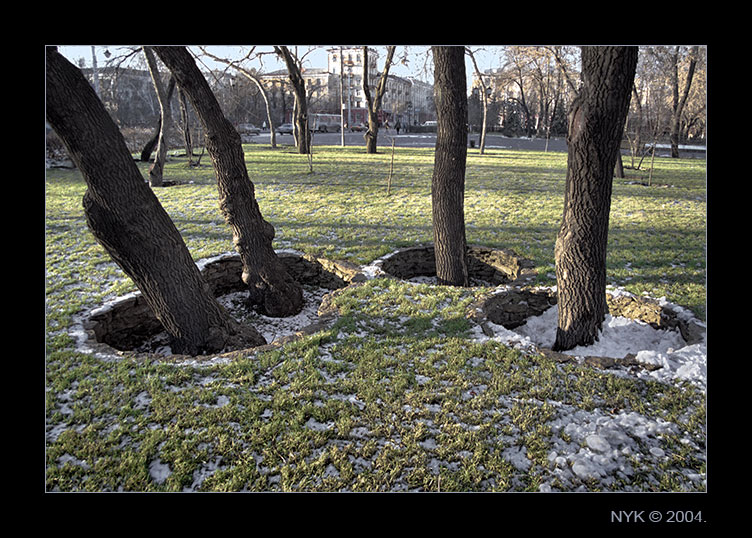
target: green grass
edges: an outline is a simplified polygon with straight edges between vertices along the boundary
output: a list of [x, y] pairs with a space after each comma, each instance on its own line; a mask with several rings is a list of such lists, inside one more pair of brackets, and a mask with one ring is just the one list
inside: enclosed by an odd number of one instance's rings
[[[206, 491], [395, 491], [535, 491], [543, 481], [565, 489], [618, 489], [626, 484], [558, 484], [546, 457], [567, 436], [552, 426], [565, 409], [593, 413], [633, 412], [677, 425], [661, 441], [669, 456], [658, 465], [636, 457], [634, 487], [643, 490], [693, 490], [700, 486], [686, 479], [685, 472], [705, 473], [697, 447], [704, 447], [704, 395], [688, 385], [669, 386], [522, 354], [495, 342], [475, 343], [464, 311], [480, 291], [376, 280], [346, 291], [336, 299], [343, 314], [332, 328], [262, 354], [241, 353], [231, 361], [184, 364], [144, 357], [105, 360], [77, 351], [69, 331], [75, 315], [135, 288], [86, 229], [81, 202], [86, 186], [77, 171], [48, 170], [46, 180], [46, 401], [47, 413], [46, 488], [65, 491], [179, 491], [186, 487]], [[312, 175], [306, 158], [287, 148], [246, 145], [246, 162], [263, 215], [276, 227], [275, 245], [364, 264], [399, 247], [431, 241], [430, 183], [434, 157], [431, 149], [396, 148], [391, 196], [386, 193], [391, 151], [368, 156], [361, 147], [315, 147]], [[705, 314], [706, 185], [704, 160], [656, 159], [652, 188], [614, 181], [607, 267], [609, 283], [686, 306], [702, 319]], [[493, 150], [482, 156], [471, 150], [468, 156], [465, 207], [469, 243], [510, 248], [536, 262], [539, 284], [554, 285], [553, 247], [562, 212], [566, 154]], [[183, 158], [171, 158], [165, 177], [181, 184], [155, 191], [196, 259], [232, 250], [232, 237], [219, 212], [214, 174], [207, 158], [200, 170], [186, 168]], [[524, 448], [530, 465], [523, 471], [512, 465], [504, 450]], [[156, 462], [170, 466], [165, 482], [153, 481], [148, 468]]]

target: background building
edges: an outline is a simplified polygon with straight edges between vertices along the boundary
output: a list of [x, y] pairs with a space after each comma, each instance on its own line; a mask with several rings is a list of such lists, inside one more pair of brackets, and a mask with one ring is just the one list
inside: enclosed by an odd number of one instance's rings
[[[362, 82], [363, 74], [363, 47], [353, 47], [334, 47], [327, 50], [327, 66], [303, 68], [302, 72], [307, 92], [309, 113], [343, 114], [347, 127], [368, 123], [367, 104]], [[159, 105], [149, 72], [145, 69], [113, 68], [104, 67], [97, 70], [100, 98], [120, 126], [153, 126], [159, 114]], [[399, 121], [402, 126], [418, 125], [435, 117], [432, 85], [416, 79], [389, 75], [387, 82], [387, 89], [382, 100], [379, 118], [383, 122], [388, 121], [392, 127]], [[227, 70], [204, 73], [225, 114], [233, 124], [251, 123], [262, 128], [268, 123], [264, 104], [257, 87], [245, 77]], [[266, 91], [273, 120], [277, 125], [292, 121], [294, 105], [294, 94], [287, 69], [257, 74]], [[379, 52], [369, 47], [368, 80], [373, 96], [380, 74]], [[178, 112], [176, 91], [171, 100], [174, 118]], [[94, 69], [83, 69], [84, 73], [94, 85]], [[163, 84], [167, 84], [170, 75], [163, 73]]]

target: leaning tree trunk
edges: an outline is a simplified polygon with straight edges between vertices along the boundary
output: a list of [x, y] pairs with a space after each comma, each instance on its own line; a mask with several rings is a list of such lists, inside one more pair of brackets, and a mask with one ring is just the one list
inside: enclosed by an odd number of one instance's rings
[[455, 46], [432, 48], [435, 67], [435, 101], [437, 116], [437, 132], [434, 168], [432, 178], [432, 212], [436, 270], [437, 278], [440, 284], [468, 286], [464, 213], [464, 188], [467, 145], [467, 108], [464, 47]]
[[233, 232], [233, 242], [240, 255], [243, 266], [242, 280], [248, 285], [250, 293], [249, 301], [267, 315], [279, 317], [292, 315], [299, 312], [303, 305], [302, 288], [289, 274], [272, 247], [274, 227], [264, 220], [254, 194], [254, 187], [248, 176], [240, 136], [224, 115], [208, 84], [185, 47], [159, 46], [154, 48], [157, 54], [174, 75], [178, 84], [189, 97], [206, 133], [207, 149], [214, 163], [220, 199], [220, 207]]
[[558, 292], [558, 325], [553, 349], [561, 351], [581, 345], [591, 345], [596, 341], [606, 313], [606, 250], [613, 174], [623, 132], [637, 60], [637, 47], [582, 47], [582, 88], [572, 105], [569, 120], [567, 173], [563, 216], [555, 247], [555, 257]]
[[173, 351], [192, 355], [220, 351], [227, 347], [249, 347], [265, 344], [263, 337], [254, 329], [238, 325], [215, 300], [174, 224], [142, 177], [118, 129], [82, 73], [58, 53], [54, 46], [46, 50], [46, 110], [47, 120], [65, 144], [70, 155], [81, 172], [87, 185], [83, 203], [87, 224], [96, 239], [140, 289], [152, 310], [171, 337]]

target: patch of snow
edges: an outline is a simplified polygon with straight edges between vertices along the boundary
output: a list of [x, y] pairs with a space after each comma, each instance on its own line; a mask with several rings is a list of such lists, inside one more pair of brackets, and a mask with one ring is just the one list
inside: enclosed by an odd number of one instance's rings
[[282, 318], [265, 316], [251, 311], [244, 305], [248, 294], [244, 291], [232, 293], [217, 298], [218, 302], [234, 317], [250, 324], [270, 343], [278, 339], [295, 333], [305, 327], [319, 321], [318, 310], [324, 295], [332, 291], [326, 288], [303, 286], [303, 294], [304, 306], [298, 314]]
[[160, 459], [157, 458], [151, 462], [149, 466], [149, 472], [151, 477], [157, 484], [161, 484], [165, 482], [172, 472], [168, 464], [162, 463]]
[[[667, 383], [684, 380], [705, 391], [707, 372], [707, 348], [705, 342], [688, 345], [678, 330], [659, 330], [641, 321], [607, 314], [597, 341], [589, 346], [579, 346], [562, 353], [575, 357], [595, 356], [614, 358], [622, 358], [632, 353], [639, 362], [659, 368], [639, 372], [634, 375]], [[475, 340], [493, 339], [525, 352], [538, 347], [550, 348], [554, 344], [558, 320], [558, 306], [554, 305], [538, 316], [528, 318], [526, 323], [512, 330], [487, 322], [486, 327], [494, 332], [490, 338], [478, 327], [473, 328], [471, 337]], [[658, 301], [661, 306], [669, 306], [681, 319], [692, 322], [705, 329], [705, 324], [694, 318], [691, 312], [660, 297]], [[622, 290], [609, 289], [611, 294], [630, 294]]]
[[[565, 405], [557, 408], [557, 417], [549, 423], [553, 433], [553, 447], [547, 458], [552, 474], [568, 488], [576, 490], [582, 481], [598, 480], [606, 486], [618, 479], [629, 481], [636, 471], [633, 466], [646, 459], [657, 463], [666, 456], [666, 448], [661, 445], [664, 436], [677, 433], [679, 429], [676, 425], [658, 418], [654, 420], [633, 412], [621, 412], [617, 414], [607, 414], [598, 409], [588, 411]], [[703, 479], [696, 474], [686, 478], [695, 482]], [[551, 491], [549, 483], [540, 491]], [[566, 434], [568, 442], [561, 437], [560, 433]]]
[[523, 446], [513, 446], [504, 449], [502, 452], [502, 456], [517, 469], [524, 472], [528, 471], [532, 464], [532, 462], [528, 457], [526, 448]]
[[325, 431], [330, 429], [334, 427], [334, 422], [330, 421], [326, 423], [322, 423], [317, 421], [313, 418], [311, 418], [303, 425], [307, 428], [314, 431]]

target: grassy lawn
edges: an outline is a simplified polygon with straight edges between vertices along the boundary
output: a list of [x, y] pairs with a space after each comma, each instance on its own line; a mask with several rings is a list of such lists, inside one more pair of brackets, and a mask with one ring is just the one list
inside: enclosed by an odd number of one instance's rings
[[[568, 491], [702, 491], [705, 465], [705, 394], [686, 384], [670, 385], [524, 354], [493, 341], [477, 342], [464, 311], [480, 291], [410, 284], [378, 279], [337, 296], [342, 315], [331, 328], [272, 351], [240, 353], [232, 359], [184, 363], [162, 357], [103, 358], [78, 351], [71, 331], [77, 315], [135, 288], [86, 229], [81, 202], [86, 186], [77, 170], [46, 171], [46, 490], [81, 491], [536, 491], [545, 488]], [[288, 147], [245, 145], [247, 165], [263, 215], [276, 229], [275, 246], [363, 264], [400, 247], [432, 241], [430, 195], [433, 149], [396, 148], [391, 194], [386, 196], [391, 150], [368, 156], [362, 147], [315, 147], [312, 174], [306, 158]], [[614, 179], [607, 266], [608, 282], [634, 293], [663, 297], [692, 311], [700, 320], [705, 317], [706, 207], [705, 160], [656, 159], [651, 187], [626, 183], [639, 175], [628, 169], [626, 180]], [[493, 150], [482, 156], [470, 149], [467, 166], [465, 205], [468, 243], [512, 249], [535, 262], [539, 285], [555, 285], [553, 250], [562, 211], [566, 154]], [[187, 169], [184, 158], [172, 157], [164, 177], [179, 184], [155, 191], [196, 260], [232, 250], [232, 237], [218, 209], [216, 183], [208, 156], [200, 169]], [[583, 451], [585, 442], [562, 426], [574, 415], [598, 425], [634, 417], [660, 426], [654, 445], [627, 456], [608, 476], [582, 480], [550, 455], [573, 455]], [[660, 444], [661, 458], [650, 454]]]

